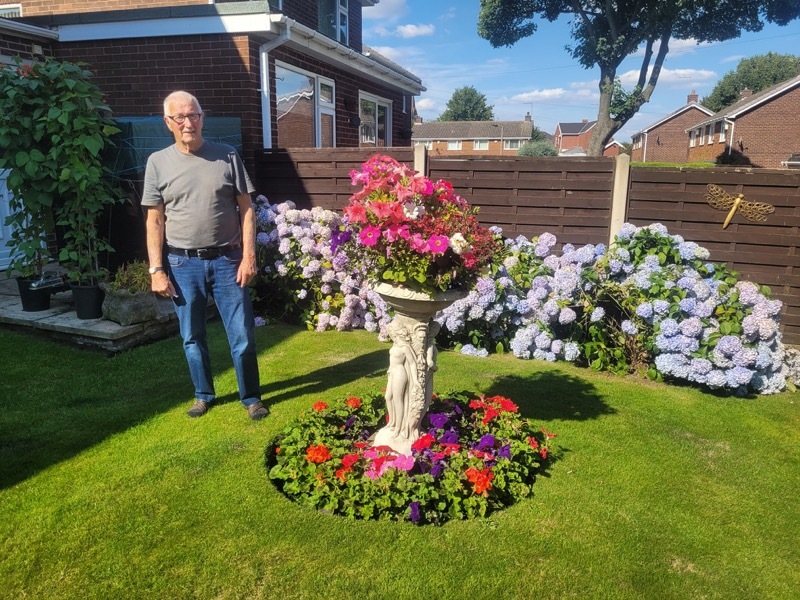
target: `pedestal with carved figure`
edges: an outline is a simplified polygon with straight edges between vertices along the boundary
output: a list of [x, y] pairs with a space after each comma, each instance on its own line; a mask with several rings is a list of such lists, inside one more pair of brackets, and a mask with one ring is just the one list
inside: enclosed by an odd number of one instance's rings
[[389, 365], [385, 398], [389, 420], [385, 426], [378, 431], [373, 442], [373, 446], [387, 446], [399, 454], [411, 455], [411, 446], [420, 436], [420, 425], [430, 405], [433, 387], [433, 377], [437, 367], [437, 352], [435, 337], [441, 327], [432, 319], [435, 314], [467, 294], [462, 290], [452, 290], [432, 296], [403, 287], [380, 283], [371, 287], [396, 313], [388, 328], [393, 344], [389, 352]]

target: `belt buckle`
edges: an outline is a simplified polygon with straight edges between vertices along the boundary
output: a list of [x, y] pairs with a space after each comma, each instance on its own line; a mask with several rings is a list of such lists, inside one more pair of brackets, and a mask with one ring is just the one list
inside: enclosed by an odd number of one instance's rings
[[202, 248], [197, 250], [197, 257], [201, 259], [208, 259], [212, 258], [216, 255], [215, 252], [216, 249], [212, 248]]

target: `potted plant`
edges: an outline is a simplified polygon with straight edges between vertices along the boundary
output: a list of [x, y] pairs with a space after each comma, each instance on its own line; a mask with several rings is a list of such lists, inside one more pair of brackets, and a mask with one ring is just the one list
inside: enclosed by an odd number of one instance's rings
[[50, 291], [30, 289], [31, 283], [41, 279], [44, 267], [50, 258], [47, 241], [54, 228], [53, 207], [56, 196], [54, 182], [48, 173], [39, 167], [45, 160], [51, 141], [41, 127], [42, 116], [50, 107], [49, 91], [44, 88], [36, 66], [24, 65], [18, 58], [16, 66], [7, 65], [0, 68], [0, 170], [8, 170], [7, 185], [10, 192], [10, 213], [4, 224], [11, 227], [11, 235], [6, 244], [12, 248], [12, 258], [7, 271], [8, 276], [16, 275], [24, 311], [46, 310], [50, 303]]
[[14, 211], [7, 222], [15, 227], [10, 243], [16, 257], [10, 267], [22, 276], [40, 277], [42, 268], [49, 258], [46, 242], [55, 222], [64, 228], [63, 245], [58, 256], [72, 284], [89, 287], [93, 303], [85, 310], [76, 295], [76, 308], [79, 318], [99, 318], [102, 298], [98, 284], [103, 272], [99, 265], [99, 252], [112, 250], [98, 230], [98, 220], [109, 205], [118, 201], [122, 196], [110, 182], [109, 171], [102, 163], [102, 151], [108, 146], [110, 137], [119, 131], [109, 117], [109, 109], [98, 86], [90, 81], [91, 73], [81, 66], [48, 58], [41, 62], [23, 64], [19, 58], [16, 65], [0, 68], [0, 168], [9, 168], [8, 185], [13, 195], [11, 206]]
[[147, 263], [136, 260], [120, 267], [108, 282], [99, 284], [106, 294], [102, 306], [102, 313], [104, 318], [118, 323], [125, 326], [156, 319], [158, 312], [158, 302], [157, 298], [150, 288], [150, 277]]

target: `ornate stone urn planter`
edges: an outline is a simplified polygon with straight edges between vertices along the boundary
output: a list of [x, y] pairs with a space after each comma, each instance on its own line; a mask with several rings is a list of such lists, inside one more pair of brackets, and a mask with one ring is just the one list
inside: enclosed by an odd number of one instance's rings
[[387, 328], [394, 344], [389, 352], [389, 365], [385, 398], [389, 417], [387, 425], [378, 431], [373, 442], [373, 446], [387, 446], [399, 454], [411, 455], [411, 446], [420, 436], [420, 425], [430, 405], [433, 387], [433, 376], [437, 368], [437, 350], [434, 339], [441, 326], [431, 319], [436, 313], [466, 295], [466, 291], [454, 290], [437, 294], [433, 296], [406, 288], [379, 282], [371, 287], [385, 302], [395, 310], [395, 316]]

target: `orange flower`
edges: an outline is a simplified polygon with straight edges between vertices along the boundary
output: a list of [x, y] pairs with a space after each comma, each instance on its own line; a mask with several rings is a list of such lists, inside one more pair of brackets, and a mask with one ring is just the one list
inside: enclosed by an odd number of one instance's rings
[[353, 409], [356, 409], [361, 407], [362, 406], [362, 402], [359, 398], [355, 397], [351, 397], [346, 400], [345, 404], [349, 407]]
[[332, 455], [325, 445], [321, 444], [316, 446], [312, 445], [307, 448], [306, 457], [309, 462], [316, 463], [322, 463], [331, 459]]
[[475, 494], [481, 494], [491, 489], [492, 487], [491, 482], [494, 477], [494, 474], [489, 467], [479, 470], [474, 467], [470, 467], [465, 473], [469, 482], [473, 484]]
[[335, 472], [335, 476], [341, 480], [342, 482], [346, 482], [347, 478], [346, 473], [350, 471], [350, 469], [345, 467], [341, 468]]
[[318, 401], [312, 405], [312, 409], [315, 411], [320, 412], [328, 408], [328, 404], [322, 401]]

